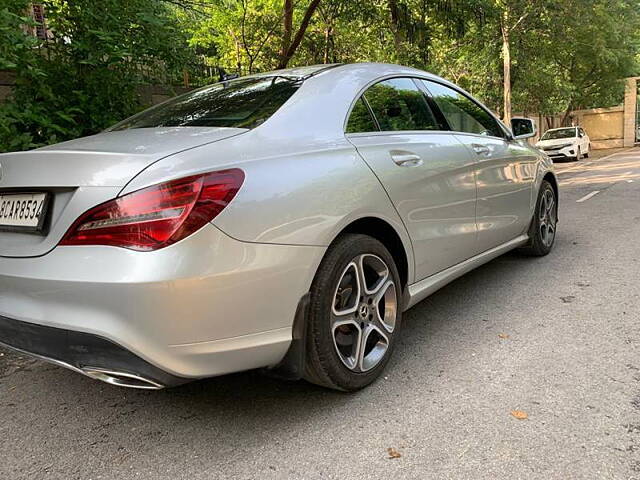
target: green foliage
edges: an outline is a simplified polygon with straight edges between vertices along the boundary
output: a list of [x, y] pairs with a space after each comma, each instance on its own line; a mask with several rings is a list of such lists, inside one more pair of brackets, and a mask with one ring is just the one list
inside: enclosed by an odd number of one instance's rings
[[[14, 72], [17, 83], [13, 99], [0, 105], [0, 150], [25, 149], [96, 132], [144, 107], [138, 94], [140, 84], [174, 84], [181, 81], [183, 68], [191, 72], [191, 79], [200, 83], [216, 80], [197, 72], [196, 65], [208, 64], [212, 76], [216, 67], [242, 74], [274, 69], [282, 59], [281, 52], [286, 39], [284, 0], [43, 0], [53, 38], [43, 42], [25, 32], [34, 22], [27, 16], [28, 0], [4, 0], [0, 9], [0, 69]], [[509, 27], [513, 112], [553, 114], [574, 109], [619, 104], [622, 98], [622, 78], [637, 74], [640, 0], [537, 0], [531, 3], [500, 0], [321, 0], [289, 65], [371, 61], [400, 63], [432, 71], [461, 85], [501, 114], [503, 90], [503, 35], [505, 25]], [[313, 0], [293, 0], [293, 32], [301, 22]]]
[[49, 0], [44, 2], [48, 25], [54, 36], [43, 42], [25, 32], [24, 25], [34, 24], [32, 20], [24, 17], [28, 3], [21, 0], [10, 0], [10, 4], [0, 11], [2, 29], [0, 65], [16, 74], [16, 87], [12, 98], [0, 106], [0, 151], [26, 149], [94, 133], [141, 109], [137, 87], [143, 83], [165, 83], [172, 73], [187, 61], [186, 39], [170, 10], [163, 4], [150, 0]]
[[493, 109], [500, 112], [502, 91], [501, 24], [506, 10], [513, 25], [523, 16], [522, 21], [511, 32], [512, 80], [514, 111], [521, 112], [552, 114], [574, 109], [610, 106], [622, 103], [623, 78], [637, 74], [636, 54], [638, 50], [640, 4], [635, 0], [538, 0], [534, 2], [510, 2], [503, 0], [486, 1], [482, 22], [473, 21], [464, 36], [458, 39], [441, 35], [435, 42], [437, 53], [433, 56], [432, 69], [457, 82], [481, 98]]
[[[528, 112], [557, 113], [569, 109], [616, 104], [621, 101], [621, 79], [636, 73], [640, 4], [635, 0], [537, 0], [533, 2], [517, 2], [503, 0], [323, 0], [292, 63], [298, 65], [321, 63], [372, 61], [400, 63], [430, 70], [461, 85], [500, 113], [502, 106], [503, 75], [501, 26], [506, 20], [511, 27], [513, 107], [515, 111]], [[188, 26], [194, 47], [215, 51], [209, 62], [242, 74], [273, 69], [277, 65], [282, 19], [282, 0], [208, 0], [206, 16], [189, 18]], [[295, 14], [299, 17], [310, 0], [295, 1]]]

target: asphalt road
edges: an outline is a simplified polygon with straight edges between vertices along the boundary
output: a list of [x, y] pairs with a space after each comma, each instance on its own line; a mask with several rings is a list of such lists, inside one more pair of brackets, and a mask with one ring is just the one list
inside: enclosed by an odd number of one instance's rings
[[[364, 391], [346, 396], [302, 383], [283, 383], [252, 372], [209, 380], [162, 392], [143, 392], [119, 389], [40, 362], [0, 350], [0, 479], [96, 479], [145, 478], [162, 479], [385, 478], [554, 479], [640, 479], [640, 167], [640, 149], [610, 157], [558, 165], [562, 183], [559, 234], [553, 254], [538, 260], [512, 253], [496, 260], [444, 288], [406, 314], [402, 337], [385, 377]], [[528, 419], [515, 419], [513, 410], [526, 412]], [[390, 460], [387, 448], [393, 448], [402, 456]]]

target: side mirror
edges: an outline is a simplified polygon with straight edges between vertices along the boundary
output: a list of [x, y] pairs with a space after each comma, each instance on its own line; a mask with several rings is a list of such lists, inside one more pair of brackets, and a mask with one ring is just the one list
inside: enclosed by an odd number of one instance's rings
[[511, 119], [511, 128], [515, 139], [525, 139], [534, 137], [536, 134], [536, 127], [535, 123], [533, 119], [516, 117]]

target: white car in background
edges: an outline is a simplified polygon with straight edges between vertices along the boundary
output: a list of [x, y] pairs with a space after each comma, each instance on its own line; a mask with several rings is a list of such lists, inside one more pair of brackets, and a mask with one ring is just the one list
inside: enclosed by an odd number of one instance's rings
[[590, 151], [590, 139], [582, 127], [576, 126], [573, 127], [559, 128], [547, 130], [535, 146], [545, 152], [548, 156], [554, 160], [561, 159], [571, 159], [577, 161], [583, 158], [588, 158]]

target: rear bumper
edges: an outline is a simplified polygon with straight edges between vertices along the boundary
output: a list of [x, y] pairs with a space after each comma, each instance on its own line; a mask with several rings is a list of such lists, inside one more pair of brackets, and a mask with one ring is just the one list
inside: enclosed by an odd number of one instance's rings
[[[207, 225], [197, 233], [174, 245], [155, 252], [138, 252], [112, 247], [59, 247], [41, 258], [0, 258], [0, 317], [4, 317], [0, 330], [0, 343], [46, 358], [87, 374], [86, 367], [138, 375], [165, 387], [193, 379], [276, 365], [284, 356], [292, 340], [292, 325], [299, 300], [308, 291], [315, 271], [326, 249], [322, 247], [271, 245], [239, 242], [229, 237], [212, 225]], [[91, 372], [93, 377], [101, 379], [98, 372]]]
[[167, 373], [113, 342], [95, 335], [23, 322], [0, 316], [0, 344], [15, 350], [98, 379], [117, 385], [143, 389], [158, 389], [185, 383], [188, 379], [178, 377]]

